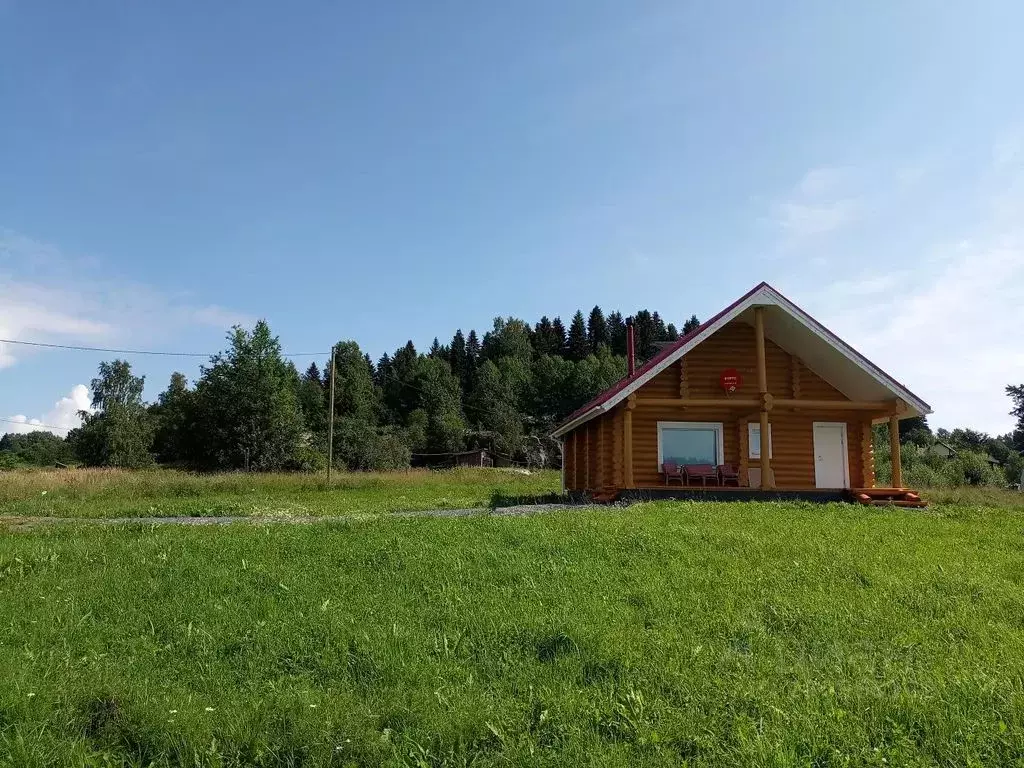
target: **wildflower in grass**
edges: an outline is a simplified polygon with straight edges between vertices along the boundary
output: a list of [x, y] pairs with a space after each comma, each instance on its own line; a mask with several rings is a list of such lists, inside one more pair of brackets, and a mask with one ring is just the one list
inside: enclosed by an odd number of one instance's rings
[[215, 709], [211, 707], [206, 707], [205, 710], [207, 712], [211, 712], [215, 711]]
[[37, 695], [33, 692], [29, 692], [27, 695], [27, 697], [32, 698], [30, 697], [34, 697]]
[[178, 712], [178, 710], [174, 709], [170, 710], [169, 709], [169, 714], [177, 714]]

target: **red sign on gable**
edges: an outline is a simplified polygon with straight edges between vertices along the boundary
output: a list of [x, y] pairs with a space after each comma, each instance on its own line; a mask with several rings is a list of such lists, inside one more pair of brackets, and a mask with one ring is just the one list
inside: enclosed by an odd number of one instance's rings
[[724, 369], [721, 375], [720, 380], [721, 387], [728, 392], [734, 392], [742, 385], [742, 379], [739, 371], [734, 368]]

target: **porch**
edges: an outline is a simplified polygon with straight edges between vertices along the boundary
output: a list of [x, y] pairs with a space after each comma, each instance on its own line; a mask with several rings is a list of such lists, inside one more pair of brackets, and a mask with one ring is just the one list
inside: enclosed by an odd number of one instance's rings
[[839, 489], [804, 488], [772, 489], [726, 486], [692, 487], [678, 487], [652, 486], [621, 490], [611, 501], [629, 501], [633, 502], [671, 500], [728, 502], [733, 501], [802, 501], [818, 503], [843, 502], [860, 504], [866, 506], [891, 506], [911, 508], [924, 508], [928, 505], [914, 490], [901, 488], [861, 488]]

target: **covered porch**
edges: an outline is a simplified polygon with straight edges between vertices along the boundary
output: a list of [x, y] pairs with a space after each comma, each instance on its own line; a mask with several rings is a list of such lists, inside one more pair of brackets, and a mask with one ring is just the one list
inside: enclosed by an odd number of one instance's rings
[[[766, 307], [753, 306], [745, 323], [733, 324], [708, 343], [681, 359], [674, 371], [666, 371], [626, 398], [621, 407], [621, 438], [612, 447], [614, 466], [621, 490], [654, 489], [658, 486], [673, 485], [703, 490], [705, 486], [806, 492], [871, 487], [875, 484], [871, 424], [889, 422], [895, 488], [903, 488], [899, 462], [898, 420], [908, 405], [898, 398], [854, 399], [846, 396], [808, 368], [801, 358], [766, 340]], [[739, 371], [725, 366], [748, 358], [756, 380], [756, 390], [741, 379]], [[813, 357], [818, 352], [809, 344], [802, 350]], [[776, 337], [784, 335], [785, 329], [775, 328]], [[736, 376], [731, 388], [727, 376]]]
[[735, 501], [806, 501], [818, 503], [843, 502], [855, 503], [867, 506], [891, 506], [913, 508], [924, 508], [928, 505], [915, 490], [900, 488], [862, 488], [840, 489], [803, 488], [769, 489], [729, 486], [709, 487], [675, 487], [653, 486], [649, 487], [622, 490], [608, 501], [650, 501], [669, 500], [730, 502]]

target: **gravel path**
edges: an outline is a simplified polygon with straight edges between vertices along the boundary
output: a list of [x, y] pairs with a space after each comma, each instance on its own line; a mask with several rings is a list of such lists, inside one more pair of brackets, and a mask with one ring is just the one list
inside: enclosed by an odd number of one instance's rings
[[93, 518], [41, 517], [43, 516], [0, 517], [0, 527], [10, 530], [29, 529], [44, 525], [70, 524], [119, 525], [173, 525], [214, 526], [238, 523], [263, 524], [308, 524], [341, 520], [361, 520], [385, 517], [465, 517], [475, 516], [509, 517], [548, 513], [562, 511], [595, 509], [597, 505], [579, 504], [533, 504], [491, 508], [440, 509], [419, 511], [405, 511], [386, 513], [357, 513], [333, 516], [310, 516], [306, 515], [284, 516], [259, 515], [247, 516], [188, 516]]

